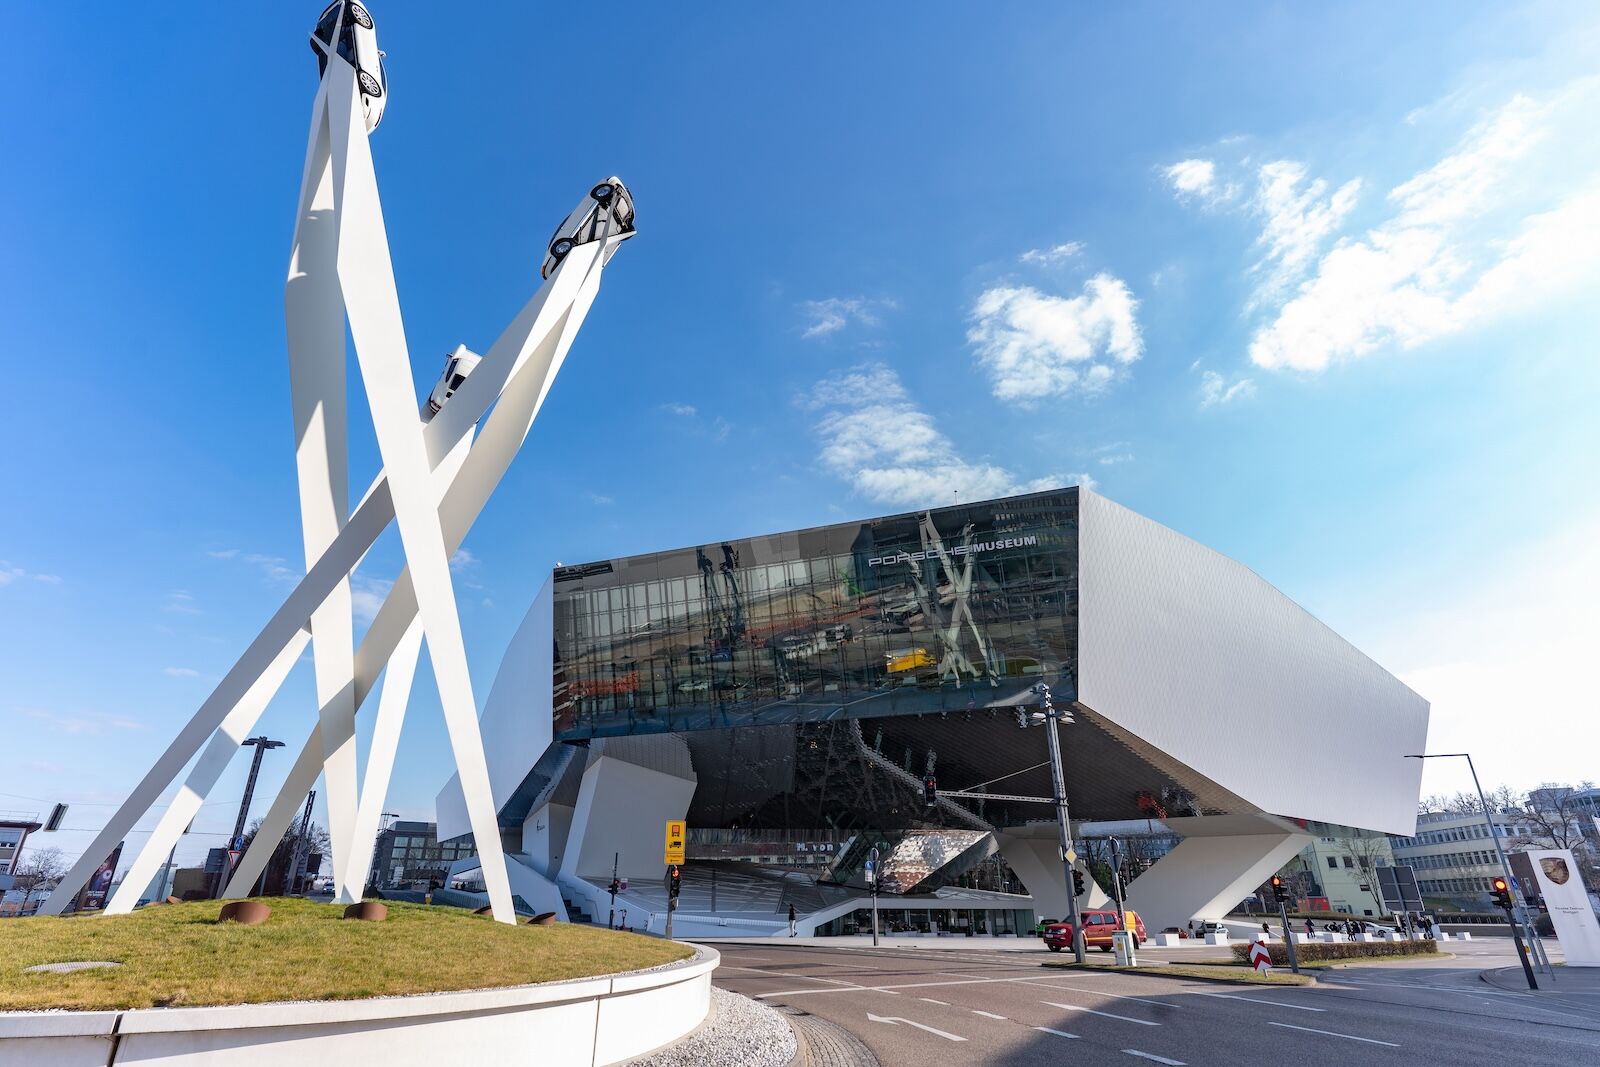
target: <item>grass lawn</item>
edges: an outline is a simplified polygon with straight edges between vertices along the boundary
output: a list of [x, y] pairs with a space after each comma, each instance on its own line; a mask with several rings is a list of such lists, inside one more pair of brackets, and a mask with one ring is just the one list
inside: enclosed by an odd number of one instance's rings
[[[457, 908], [389, 902], [387, 922], [342, 921], [342, 907], [294, 898], [267, 898], [273, 912], [267, 923], [253, 927], [215, 923], [220, 900], [149, 907], [124, 916], [32, 917], [0, 921], [0, 1010], [129, 1008], [218, 1005], [287, 1000], [334, 1000], [518, 985], [636, 970], [687, 958], [693, 951], [673, 942], [579, 925], [508, 926]], [[123, 966], [62, 974], [21, 972], [40, 963], [104, 960]]]
[[[1286, 969], [1276, 968], [1264, 975], [1246, 966], [1226, 964], [1180, 964], [1122, 967], [1107, 963], [1085, 963], [1082, 968], [1115, 970], [1122, 973], [1134, 973], [1163, 977], [1223, 980], [1248, 984], [1301, 986], [1313, 984], [1313, 980], [1306, 976], [1293, 974]], [[1043, 963], [1044, 968], [1057, 969], [1081, 969], [1075, 961]]]

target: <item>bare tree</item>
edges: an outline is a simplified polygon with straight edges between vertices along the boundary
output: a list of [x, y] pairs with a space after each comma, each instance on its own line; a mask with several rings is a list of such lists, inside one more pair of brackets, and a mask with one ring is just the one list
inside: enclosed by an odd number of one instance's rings
[[1527, 827], [1527, 833], [1513, 840], [1520, 847], [1564, 849], [1581, 849], [1584, 841], [1579, 818], [1583, 813], [1576, 803], [1576, 790], [1571, 787], [1546, 784], [1531, 793], [1528, 802], [1519, 813]]
[[[257, 883], [263, 896], [281, 896], [286, 875], [292, 862], [298, 835], [298, 824], [291, 826], [278, 843]], [[303, 863], [309, 855], [328, 856], [329, 837], [327, 831], [319, 825], [312, 824], [307, 831], [307, 841], [301, 853]], [[262, 820], [257, 820], [250, 825], [245, 835], [245, 848], [248, 849], [260, 827]]]
[[1349, 857], [1359, 871], [1367, 892], [1375, 902], [1377, 913], [1381, 915], [1386, 911], [1377, 874], [1378, 866], [1393, 863], [1393, 854], [1387, 836], [1354, 830], [1350, 835], [1338, 838], [1338, 845], [1345, 856]]
[[21, 904], [21, 910], [26, 912], [26, 906], [36, 890], [52, 889], [67, 872], [68, 866], [63, 857], [61, 849], [54, 847], [34, 849], [28, 854], [15, 872], [15, 884], [25, 891]]

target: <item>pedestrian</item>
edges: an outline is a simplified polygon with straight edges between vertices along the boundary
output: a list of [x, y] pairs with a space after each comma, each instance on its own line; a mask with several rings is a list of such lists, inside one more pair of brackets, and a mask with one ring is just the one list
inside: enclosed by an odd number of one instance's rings
[[1262, 927], [1262, 932], [1265, 934], [1270, 934], [1270, 930], [1267, 922], [1263, 920]]
[[789, 937], [797, 937], [797, 914], [794, 905], [791, 903], [788, 909], [788, 915]]
[[1188, 924], [1189, 938], [1192, 939], [1197, 939], [1195, 920], [1190, 920]]
[[1305, 927], [1305, 931], [1308, 936], [1314, 935], [1315, 931], [1314, 925], [1311, 919], [1307, 917], [1304, 923]]

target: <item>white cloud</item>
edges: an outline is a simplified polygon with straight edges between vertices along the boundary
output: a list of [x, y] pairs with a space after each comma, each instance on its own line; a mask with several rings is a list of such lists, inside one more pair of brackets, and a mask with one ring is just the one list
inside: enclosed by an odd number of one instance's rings
[[192, 595], [183, 590], [175, 590], [167, 594], [163, 606], [163, 610], [169, 613], [191, 615], [199, 615], [204, 613], [196, 604]]
[[674, 415], [682, 417], [692, 417], [696, 415], [697, 411], [696, 407], [692, 405], [681, 403], [666, 403], [661, 405], [662, 410]]
[[355, 620], [364, 625], [370, 624], [374, 619], [393, 586], [393, 581], [369, 578], [358, 574], [352, 576], [351, 585], [352, 613]]
[[98, 712], [67, 713], [35, 708], [20, 708], [21, 714], [44, 722], [61, 732], [77, 735], [96, 735], [115, 730], [131, 730], [142, 729], [144, 724], [127, 716]]
[[162, 668], [162, 673], [167, 676], [177, 678], [192, 678], [199, 677], [199, 672], [194, 669], [186, 667], [177, 667], [170, 666]]
[[811, 339], [827, 337], [843, 329], [852, 323], [873, 328], [879, 324], [881, 311], [895, 309], [896, 305], [892, 300], [860, 297], [836, 297], [802, 302], [801, 309], [807, 323], [802, 333], [802, 338]]
[[5, 586], [17, 581], [32, 581], [47, 584], [59, 584], [63, 581], [58, 575], [30, 572], [5, 560], [0, 560], [0, 586]]
[[1135, 461], [1135, 456], [1129, 446], [1128, 442], [1119, 441], [1095, 447], [1092, 451], [1095, 461], [1102, 465], [1110, 466]]
[[1600, 183], [1593, 178], [1553, 207], [1523, 216], [1507, 186], [1540, 170], [1538, 158], [1529, 154], [1559, 126], [1559, 112], [1584, 114], [1594, 95], [1594, 85], [1586, 82], [1543, 105], [1518, 95], [1471, 129], [1452, 153], [1389, 192], [1393, 215], [1359, 237], [1340, 240], [1317, 261], [1307, 282], [1273, 309], [1271, 321], [1258, 328], [1249, 348], [1252, 361], [1262, 367], [1321, 371], [1333, 363], [1365, 356], [1386, 345], [1413, 348], [1562, 292], [1600, 271]]
[[1142, 352], [1142, 339], [1136, 317], [1138, 303], [1122, 280], [1103, 272], [1087, 281], [1081, 294], [1070, 298], [1048, 295], [1030, 287], [994, 287], [982, 293], [973, 307], [968, 340], [990, 377], [992, 391], [996, 398], [1026, 407], [1053, 396], [1100, 391], [1113, 381], [1119, 369], [1137, 360]]
[[1085, 247], [1082, 242], [1072, 241], [1046, 248], [1030, 249], [1019, 256], [1019, 262], [1037, 265], [1051, 265], [1080, 254]]
[[1229, 403], [1236, 399], [1252, 397], [1255, 392], [1255, 386], [1250, 378], [1240, 378], [1229, 384], [1221, 374], [1208, 370], [1202, 374], [1200, 407], [1204, 408]]
[[267, 555], [259, 553], [245, 553], [236, 547], [223, 550], [208, 551], [207, 555], [218, 560], [237, 560], [257, 568], [267, 577], [279, 581], [293, 580], [298, 576], [297, 572], [281, 557]]
[[825, 469], [850, 483], [864, 497], [893, 506], [914, 507], [976, 500], [1058, 487], [1075, 481], [1093, 487], [1089, 476], [1057, 474], [1023, 481], [999, 465], [965, 459], [937, 428], [933, 419], [910, 399], [896, 372], [880, 364], [869, 364], [818, 383], [803, 402], [809, 408], [825, 412], [815, 428], [824, 444], [819, 458]]
[[609, 506], [615, 503], [614, 498], [606, 495], [590, 492], [588, 495], [592, 503], [597, 506]]
[[463, 546], [458, 548], [451, 556], [449, 560], [449, 566], [452, 571], [457, 573], [477, 565], [481, 560]]
[[1327, 181], [1319, 178], [1306, 184], [1306, 166], [1297, 162], [1282, 160], [1265, 164], [1258, 171], [1259, 188], [1252, 207], [1266, 220], [1258, 242], [1265, 247], [1264, 259], [1254, 268], [1266, 276], [1256, 297], [1257, 301], [1273, 296], [1299, 279], [1313, 262], [1328, 237], [1336, 233], [1354, 207], [1361, 187], [1361, 179], [1352, 179], [1329, 194]]
[[1217, 190], [1215, 162], [1205, 159], [1191, 158], [1180, 161], [1165, 168], [1164, 175], [1172, 187], [1181, 196], [1211, 197]]

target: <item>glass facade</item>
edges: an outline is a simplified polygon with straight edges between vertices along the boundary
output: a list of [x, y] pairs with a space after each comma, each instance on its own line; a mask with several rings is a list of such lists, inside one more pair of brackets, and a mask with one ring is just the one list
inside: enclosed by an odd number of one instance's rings
[[1071, 489], [560, 568], [555, 573], [554, 737], [566, 741], [634, 733], [702, 731], [744, 726], [922, 714], [1016, 705], [1039, 680], [1051, 684], [1058, 703], [1073, 700], [1077, 614], [1077, 496]]

